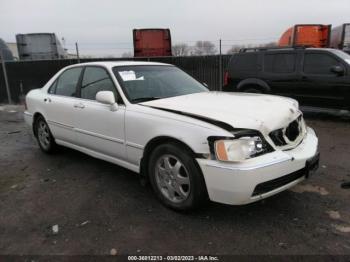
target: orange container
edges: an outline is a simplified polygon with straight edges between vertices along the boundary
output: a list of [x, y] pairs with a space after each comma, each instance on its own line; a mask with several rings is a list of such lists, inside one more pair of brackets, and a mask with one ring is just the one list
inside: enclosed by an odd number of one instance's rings
[[290, 46], [301, 46], [320, 47], [322, 48], [329, 47], [330, 41], [331, 25], [311, 24], [298, 24], [286, 30], [282, 35], [279, 41], [279, 47]]
[[171, 47], [171, 38], [169, 29], [134, 29], [133, 32], [134, 54], [135, 57], [141, 57], [162, 56], [172, 56]]

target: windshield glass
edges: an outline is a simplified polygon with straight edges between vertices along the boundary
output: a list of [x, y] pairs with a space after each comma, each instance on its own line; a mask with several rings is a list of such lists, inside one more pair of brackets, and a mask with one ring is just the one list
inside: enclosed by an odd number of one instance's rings
[[201, 92], [207, 92], [208, 90], [205, 86], [175, 66], [163, 66], [142, 65], [138, 66], [118, 66], [113, 68], [114, 73], [121, 85], [125, 94], [131, 103], [137, 103], [156, 99], [165, 98]]

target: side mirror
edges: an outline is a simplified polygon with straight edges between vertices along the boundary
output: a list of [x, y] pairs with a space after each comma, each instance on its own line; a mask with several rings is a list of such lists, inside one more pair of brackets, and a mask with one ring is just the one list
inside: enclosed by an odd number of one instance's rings
[[344, 75], [345, 72], [343, 67], [342, 66], [334, 65], [336, 66], [332, 66], [330, 69], [330, 71], [338, 75]]
[[114, 93], [111, 91], [99, 91], [96, 95], [96, 101], [97, 101], [101, 103], [111, 105], [111, 111], [117, 111], [118, 109], [118, 104], [116, 103]]

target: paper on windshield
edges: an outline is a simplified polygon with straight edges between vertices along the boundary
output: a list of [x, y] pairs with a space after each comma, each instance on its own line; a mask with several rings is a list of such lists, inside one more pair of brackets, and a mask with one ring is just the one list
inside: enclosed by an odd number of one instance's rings
[[123, 81], [131, 81], [140, 80], [144, 80], [144, 77], [142, 76], [138, 78], [136, 78], [136, 75], [134, 71], [130, 70], [131, 71], [120, 71], [119, 74], [121, 77]]

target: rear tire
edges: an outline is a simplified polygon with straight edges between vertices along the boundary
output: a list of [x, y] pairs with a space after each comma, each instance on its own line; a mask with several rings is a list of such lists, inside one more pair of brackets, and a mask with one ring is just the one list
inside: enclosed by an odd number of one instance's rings
[[207, 200], [207, 194], [206, 187], [203, 176], [189, 150], [188, 150], [173, 143], [160, 145], [154, 149], [150, 156], [148, 173], [150, 182], [155, 193], [158, 198], [165, 206], [178, 211], [187, 211], [197, 208]]
[[54, 137], [53, 137], [48, 125], [44, 118], [40, 115], [36, 120], [34, 124], [35, 126], [35, 130], [36, 136], [40, 149], [45, 153], [50, 154], [56, 151], [57, 147]]

